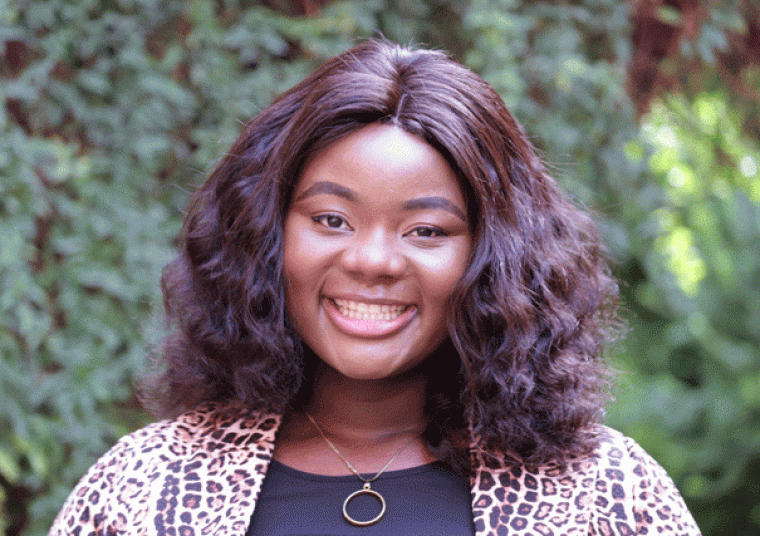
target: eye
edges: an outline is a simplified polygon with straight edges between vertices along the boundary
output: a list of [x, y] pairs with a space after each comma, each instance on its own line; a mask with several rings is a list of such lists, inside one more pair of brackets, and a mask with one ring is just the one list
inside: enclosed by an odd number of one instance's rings
[[331, 229], [340, 230], [352, 230], [344, 218], [335, 214], [323, 214], [321, 215], [313, 216], [312, 219], [314, 222]]
[[408, 234], [410, 236], [424, 238], [435, 238], [447, 236], [447, 233], [442, 229], [438, 227], [432, 226], [418, 226], [410, 231]]

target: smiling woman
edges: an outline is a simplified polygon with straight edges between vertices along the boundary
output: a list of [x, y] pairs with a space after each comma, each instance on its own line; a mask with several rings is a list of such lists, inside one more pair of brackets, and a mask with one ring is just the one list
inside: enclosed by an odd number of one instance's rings
[[158, 371], [144, 386], [145, 401], [166, 419], [124, 438], [90, 470], [70, 496], [50, 533], [275, 535], [282, 534], [398, 535], [595, 534], [699, 534], [669, 476], [637, 444], [600, 424], [609, 376], [602, 357], [618, 326], [615, 308], [616, 291], [592, 219], [569, 201], [547, 172], [521, 129], [490, 85], [440, 52], [410, 49], [373, 39], [333, 59], [254, 117], [193, 199], [186, 215], [181, 256], [166, 269], [163, 284], [167, 314], [176, 325], [158, 358]]

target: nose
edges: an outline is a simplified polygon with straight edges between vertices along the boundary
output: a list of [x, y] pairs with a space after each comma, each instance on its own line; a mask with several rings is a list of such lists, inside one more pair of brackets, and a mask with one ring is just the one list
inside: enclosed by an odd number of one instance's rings
[[364, 234], [358, 234], [344, 252], [342, 262], [344, 269], [353, 274], [364, 279], [383, 279], [394, 280], [403, 277], [407, 270], [407, 261], [402, 251], [397, 237], [382, 230], [375, 230]]

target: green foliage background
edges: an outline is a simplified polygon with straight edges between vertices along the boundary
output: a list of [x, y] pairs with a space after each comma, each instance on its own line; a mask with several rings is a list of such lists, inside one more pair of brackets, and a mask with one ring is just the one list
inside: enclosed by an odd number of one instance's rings
[[[645, 115], [638, 114], [628, 90], [626, 67], [633, 52], [631, 4], [610, 0], [576, 0], [571, 2], [404, 0], [247, 2], [228, 0], [0, 0], [0, 35], [5, 49], [0, 64], [0, 441], [0, 535], [43, 535], [76, 480], [117, 438], [149, 421], [134, 397], [133, 386], [162, 330], [159, 272], [172, 257], [186, 199], [236, 135], [241, 123], [325, 59], [348, 48], [358, 37], [382, 34], [393, 40], [447, 49], [493, 84], [528, 131], [560, 181], [581, 201], [595, 210], [623, 285], [623, 304], [632, 332], [613, 360], [623, 372], [607, 421], [640, 442], [674, 477], [705, 534], [760, 534], [760, 153], [757, 98], [749, 100], [722, 76], [715, 56], [730, 46], [730, 37], [746, 34], [747, 2], [710, 3], [696, 31], [681, 39], [679, 57], [698, 81], [661, 93]], [[760, 95], [760, 64], [743, 65], [737, 74], [742, 85]], [[679, 12], [665, 6], [655, 14], [669, 24], [678, 24]], [[664, 67], [678, 74], [678, 62]]]

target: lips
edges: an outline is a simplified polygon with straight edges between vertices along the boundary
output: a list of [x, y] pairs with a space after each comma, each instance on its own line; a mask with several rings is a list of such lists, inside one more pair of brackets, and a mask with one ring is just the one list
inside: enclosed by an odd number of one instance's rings
[[334, 298], [323, 300], [323, 304], [332, 322], [340, 331], [353, 336], [373, 338], [392, 335], [403, 328], [416, 315], [417, 307], [411, 304], [380, 304], [348, 299]]

